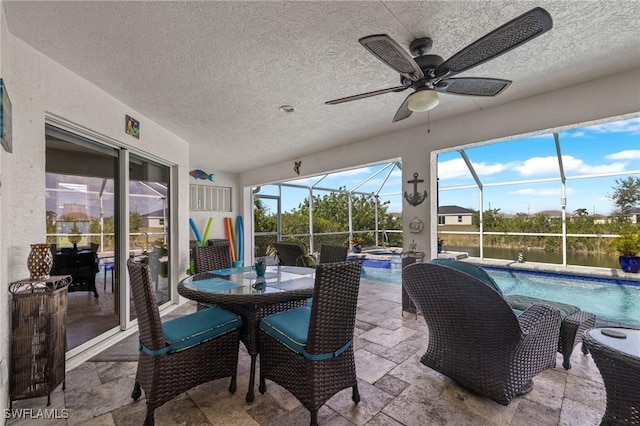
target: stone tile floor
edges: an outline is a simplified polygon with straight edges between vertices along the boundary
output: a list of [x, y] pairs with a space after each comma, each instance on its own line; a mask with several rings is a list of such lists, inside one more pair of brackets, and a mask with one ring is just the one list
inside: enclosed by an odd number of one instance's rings
[[[400, 286], [362, 279], [355, 332], [356, 365], [361, 401], [357, 406], [352, 403], [350, 389], [343, 390], [328, 401], [319, 411], [319, 424], [324, 425], [421, 425], [598, 425], [604, 410], [606, 397], [601, 377], [590, 355], [584, 356], [577, 345], [572, 356], [572, 370], [564, 371], [559, 354], [556, 368], [543, 372], [535, 378], [533, 391], [514, 400], [508, 407], [501, 406], [488, 399], [469, 393], [441, 374], [418, 362], [427, 345], [427, 328], [423, 318], [408, 314], [402, 316]], [[155, 415], [156, 425], [308, 425], [310, 417], [308, 411], [289, 393], [274, 383], [267, 381], [267, 394], [260, 395], [256, 387], [256, 399], [251, 405], [245, 402], [250, 359], [241, 343], [238, 371], [238, 390], [234, 395], [228, 394], [228, 379], [212, 381], [194, 388], [157, 409]], [[68, 419], [49, 420], [9, 419], [6, 425], [142, 425], [145, 414], [144, 396], [136, 403], [130, 398], [137, 366], [137, 362], [86, 362], [67, 374], [66, 391], [59, 388], [53, 391], [51, 409], [68, 409]], [[42, 409], [46, 407], [46, 397], [14, 402], [14, 408]], [[193, 309], [192, 303], [179, 307], [182, 311]]]

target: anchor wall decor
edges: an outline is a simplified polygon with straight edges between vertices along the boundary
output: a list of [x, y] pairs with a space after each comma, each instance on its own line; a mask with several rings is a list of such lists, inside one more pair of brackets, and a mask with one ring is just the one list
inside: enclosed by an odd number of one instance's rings
[[413, 185], [413, 194], [408, 194], [405, 190], [404, 197], [410, 205], [416, 206], [422, 203], [427, 197], [427, 193], [426, 189], [421, 195], [418, 191], [417, 184], [425, 181], [418, 178], [418, 173], [413, 173], [413, 179], [406, 182]]

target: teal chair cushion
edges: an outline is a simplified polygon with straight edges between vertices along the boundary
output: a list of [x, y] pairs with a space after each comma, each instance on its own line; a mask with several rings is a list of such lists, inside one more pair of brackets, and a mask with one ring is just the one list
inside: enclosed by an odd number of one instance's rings
[[214, 305], [209, 308], [162, 323], [163, 332], [167, 347], [157, 350], [152, 350], [141, 345], [141, 350], [150, 355], [160, 355], [166, 353], [178, 352], [215, 338], [242, 326], [242, 319], [237, 315]]
[[504, 297], [513, 310], [519, 310], [523, 311], [535, 304], [546, 304], [559, 310], [561, 315], [562, 320], [575, 313], [581, 310], [576, 306], [537, 298], [523, 295], [508, 295]]
[[328, 359], [339, 356], [343, 352], [351, 346], [353, 341], [349, 340], [343, 347], [337, 348], [335, 352], [319, 354], [311, 354], [306, 351], [309, 324], [311, 316], [311, 308], [307, 306], [304, 306], [277, 313], [264, 318], [260, 321], [260, 329], [282, 343], [297, 354], [299, 354], [312, 361], [319, 361]]
[[470, 263], [457, 261], [452, 259], [434, 259], [430, 262], [451, 268], [467, 274], [483, 282], [490, 287], [503, 296], [502, 291], [498, 285], [484, 269]]

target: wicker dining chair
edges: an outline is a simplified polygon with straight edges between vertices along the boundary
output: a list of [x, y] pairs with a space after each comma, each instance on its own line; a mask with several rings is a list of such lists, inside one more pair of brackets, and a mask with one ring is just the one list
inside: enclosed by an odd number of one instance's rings
[[151, 273], [148, 265], [128, 260], [127, 265], [139, 327], [140, 347], [138, 366], [132, 398], [137, 401], [144, 389], [147, 403], [145, 425], [154, 425], [154, 410], [180, 394], [202, 383], [221, 378], [231, 377], [229, 392], [234, 393], [236, 389], [236, 380], [241, 318], [235, 314], [217, 307], [203, 310], [169, 321], [161, 322], [151, 278]]
[[271, 243], [277, 253], [279, 265], [284, 266], [292, 266], [311, 267], [315, 266], [315, 262], [309, 254], [308, 247], [304, 242], [282, 241]]
[[260, 358], [260, 381], [259, 390], [263, 395], [267, 390], [266, 379], [276, 382], [294, 395], [311, 414], [311, 425], [317, 425], [317, 413], [321, 406], [336, 393], [345, 388], [352, 387], [352, 400], [357, 404], [360, 400], [357, 384], [353, 345], [353, 336], [360, 279], [360, 263], [343, 263], [318, 264], [315, 275], [314, 302], [311, 307], [305, 306], [267, 316], [261, 320], [259, 336]]
[[215, 244], [204, 246], [205, 247], [197, 246], [193, 247], [192, 254], [196, 273], [206, 272], [218, 269], [231, 268], [232, 265], [229, 242], [226, 240], [216, 240]]
[[348, 252], [348, 246], [336, 246], [323, 244], [320, 249], [319, 260], [320, 264], [326, 263], [345, 262], [347, 258]]
[[406, 266], [403, 270], [403, 285], [428, 325], [428, 349], [421, 359], [422, 363], [447, 376], [467, 389], [490, 398], [501, 405], [508, 405], [515, 396], [529, 392], [533, 387], [533, 377], [544, 370], [555, 367], [557, 345], [560, 327], [560, 314], [558, 310], [547, 305], [533, 305], [519, 316], [515, 314], [508, 303], [499, 293], [471, 275], [445, 266], [431, 263], [417, 263]]

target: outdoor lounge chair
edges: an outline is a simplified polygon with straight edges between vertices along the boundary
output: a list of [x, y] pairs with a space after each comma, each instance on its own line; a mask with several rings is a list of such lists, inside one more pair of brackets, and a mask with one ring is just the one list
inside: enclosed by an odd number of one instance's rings
[[148, 265], [128, 260], [127, 265], [139, 327], [140, 347], [138, 366], [132, 398], [137, 401], [144, 389], [147, 405], [145, 425], [153, 425], [155, 409], [180, 394], [202, 383], [221, 378], [231, 377], [229, 392], [234, 393], [236, 389], [236, 380], [241, 318], [237, 315], [217, 307], [213, 307], [166, 322], [161, 322], [154, 291], [152, 287], [151, 273]]
[[336, 246], [323, 244], [320, 249], [319, 260], [320, 264], [326, 263], [345, 262], [347, 258], [349, 246]]
[[357, 404], [360, 400], [357, 383], [353, 344], [353, 336], [360, 279], [360, 262], [343, 262], [339, 263], [318, 264], [315, 275], [314, 302], [311, 307], [304, 306], [281, 312], [263, 318], [260, 323], [259, 341], [260, 347], [260, 381], [259, 390], [263, 395], [266, 391], [266, 379], [274, 381], [294, 395], [311, 414], [311, 425], [317, 425], [317, 415], [319, 408], [336, 393], [346, 388], [352, 387], [352, 400]]
[[560, 312], [551, 306], [535, 304], [518, 316], [499, 293], [471, 275], [448, 267], [432, 263], [417, 263], [404, 267], [403, 272], [403, 284], [412, 300], [423, 315], [428, 327], [428, 349], [421, 359], [422, 363], [447, 376], [465, 388], [489, 398], [502, 405], [508, 405], [515, 396], [529, 392], [533, 387], [533, 377], [544, 370], [554, 367], [556, 362], [556, 351], [560, 327]]
[[294, 266], [311, 267], [315, 266], [315, 261], [309, 254], [307, 245], [303, 242], [286, 242], [280, 241], [280, 242], [271, 243], [276, 250], [279, 261], [279, 265], [284, 266]]
[[[595, 326], [596, 316], [592, 313], [580, 310], [577, 306], [562, 303], [523, 295], [504, 295], [498, 285], [484, 269], [470, 263], [447, 259], [435, 259], [430, 262], [455, 268], [471, 275], [481, 280], [491, 287], [506, 299], [510, 306], [518, 313], [524, 311], [531, 306], [535, 304], [547, 304], [559, 310], [561, 315], [562, 320], [560, 330], [560, 334], [557, 347], [557, 351], [563, 355], [563, 367], [566, 369], [571, 369], [570, 358], [574, 348], [581, 340], [582, 333], [586, 330]], [[585, 355], [588, 352], [586, 346], [582, 344], [582, 351]]]

